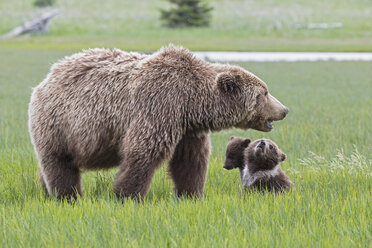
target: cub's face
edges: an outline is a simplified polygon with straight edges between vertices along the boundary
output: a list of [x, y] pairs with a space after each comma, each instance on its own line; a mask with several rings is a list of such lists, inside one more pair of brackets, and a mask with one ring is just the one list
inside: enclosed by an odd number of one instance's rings
[[226, 157], [223, 168], [229, 170], [236, 168], [242, 168], [244, 165], [244, 151], [248, 146], [251, 140], [247, 139], [243, 139], [235, 137], [231, 137], [231, 139], [227, 146], [226, 153]]
[[252, 128], [261, 131], [267, 132], [273, 130], [273, 122], [284, 119], [289, 111], [289, 109], [279, 102], [276, 98], [269, 94], [267, 86], [263, 81], [253, 74], [239, 67], [231, 67], [229, 71], [221, 73], [217, 77], [217, 83], [220, 91], [230, 99], [231, 104], [234, 104], [234, 109], [239, 117], [235, 125], [234, 126], [238, 128], [245, 129]]
[[272, 169], [281, 162], [282, 162], [286, 159], [286, 155], [282, 152], [274, 142], [268, 139], [259, 139], [252, 142], [249, 146], [246, 151], [246, 155], [248, 162], [249, 166], [253, 166], [255, 171], [264, 170], [270, 170]]

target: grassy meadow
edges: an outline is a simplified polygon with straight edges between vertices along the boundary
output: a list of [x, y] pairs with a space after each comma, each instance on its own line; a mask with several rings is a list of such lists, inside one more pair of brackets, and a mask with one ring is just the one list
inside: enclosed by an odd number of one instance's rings
[[[44, 195], [38, 182], [37, 173], [37, 163], [27, 130], [27, 106], [32, 88], [41, 81], [54, 61], [75, 51], [35, 49], [4, 49], [0, 50], [0, 246], [7, 247], [274, 247], [372, 247], [372, 125], [372, 62], [248, 63], [239, 64], [266, 81], [272, 94], [290, 108], [290, 113], [286, 119], [275, 124], [274, 130], [268, 134], [255, 131], [230, 130], [212, 134], [212, 150], [204, 197], [198, 200], [178, 199], [172, 191], [172, 183], [167, 176], [166, 165], [156, 172], [150, 191], [142, 205], [129, 201], [122, 203], [117, 201], [112, 191], [112, 183], [116, 170], [93, 172], [83, 174], [83, 189], [86, 196], [73, 204], [57, 201]], [[283, 195], [261, 194], [257, 193], [246, 195], [242, 192], [238, 171], [227, 171], [222, 169], [225, 147], [231, 135], [253, 138], [265, 137], [273, 139], [288, 156], [282, 166], [296, 186], [296, 191]]]
[[[60, 9], [61, 13], [51, 21], [48, 35], [29, 36], [0, 41], [0, 46], [18, 48], [22, 47], [64, 49], [78, 49], [93, 46], [114, 46], [129, 50], [152, 51], [171, 42], [183, 45], [193, 50], [218, 50], [307, 51], [372, 51], [372, 2], [368, 0], [332, 0], [328, 1], [320, 0], [264, 0], [260, 1], [248, 0], [206, 0], [214, 8], [210, 27], [201, 28], [170, 29], [162, 27], [159, 9], [168, 9], [171, 5], [165, 0], [152, 1], [148, 0], [125, 1], [109, 0], [103, 1], [91, 0], [57, 0], [54, 7]], [[0, 34], [4, 34], [19, 25], [40, 15], [48, 9], [36, 9], [30, 0], [18, 0], [16, 1], [0, 1]], [[321, 23], [342, 23], [342, 28], [324, 29], [315, 29], [297, 28], [312, 24]]]

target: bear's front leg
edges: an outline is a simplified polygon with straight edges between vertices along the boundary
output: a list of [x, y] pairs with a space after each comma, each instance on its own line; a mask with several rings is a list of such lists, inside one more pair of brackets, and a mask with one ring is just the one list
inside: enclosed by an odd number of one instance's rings
[[206, 177], [207, 170], [210, 151], [210, 139], [208, 133], [202, 133], [195, 135], [185, 135], [178, 144], [172, 157], [169, 163], [169, 170], [175, 185], [175, 189], [178, 195], [194, 196], [198, 197], [202, 196]]

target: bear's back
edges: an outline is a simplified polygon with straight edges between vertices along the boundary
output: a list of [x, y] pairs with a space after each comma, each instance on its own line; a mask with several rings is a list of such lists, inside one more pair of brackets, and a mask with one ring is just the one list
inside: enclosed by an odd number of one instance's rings
[[128, 77], [129, 73], [133, 74], [133, 70], [140, 61], [149, 55], [142, 55], [138, 53], [129, 53], [116, 49], [111, 50], [109, 49], [96, 48], [94, 49], [85, 50], [82, 52], [68, 56], [53, 64], [50, 72], [47, 78], [53, 79], [51, 80], [45, 80], [50, 84], [59, 84], [64, 86], [82, 84], [91, 82], [100, 83], [104, 83], [113, 79], [118, 80], [117, 77], [122, 78]]
[[59, 136], [68, 141], [69, 148], [77, 153], [90, 155], [96, 153], [97, 148], [93, 145], [113, 147], [117, 144], [120, 134], [124, 133], [130, 119], [131, 100], [129, 86], [131, 77], [135, 77], [135, 68], [140, 60], [148, 56], [135, 53], [127, 53], [119, 50], [99, 49], [91, 49], [66, 57], [53, 65], [49, 74], [33, 91], [29, 108], [30, 128], [31, 135], [36, 142], [45, 135]]

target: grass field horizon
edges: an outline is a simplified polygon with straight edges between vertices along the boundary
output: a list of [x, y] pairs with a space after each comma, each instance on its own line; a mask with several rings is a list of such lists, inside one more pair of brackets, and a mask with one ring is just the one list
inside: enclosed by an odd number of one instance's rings
[[[198, 28], [169, 29], [162, 26], [159, 9], [168, 9], [171, 5], [166, 1], [151, 1], [147, 0], [129, 1], [108, 0], [104, 3], [93, 0], [74, 1], [70, 0], [57, 0], [54, 8], [60, 8], [61, 12], [51, 21], [48, 34], [18, 37], [8, 40], [0, 40], [0, 47], [15, 48], [22, 48], [79, 49], [98, 46], [117, 47], [127, 50], [144, 51], [154, 51], [170, 42], [183, 45], [193, 50], [271, 51], [332, 51], [363, 52], [372, 51], [372, 2], [365, 0], [346, 0], [328, 1], [316, 0], [312, 1], [278, 0], [253, 1], [237, 0], [233, 1], [225, 0], [206, 1], [214, 8], [210, 27]], [[24, 0], [0, 2], [0, 34], [4, 34], [25, 21], [31, 20], [47, 10], [33, 7], [32, 1]], [[342, 23], [342, 28], [326, 29], [309, 29], [296, 27], [320, 23]]]
[[[204, 197], [197, 200], [177, 198], [174, 193], [165, 166], [158, 170], [143, 204], [138, 204], [129, 200], [122, 203], [118, 201], [112, 191], [112, 184], [116, 170], [87, 172], [83, 174], [83, 184], [84, 198], [72, 204], [46, 197], [38, 183], [36, 158], [27, 132], [27, 109], [31, 91], [46, 75], [52, 63], [77, 50], [29, 49], [2, 48], [0, 52], [0, 165], [0, 246], [5, 247], [115, 247], [119, 246], [134, 247], [308, 247], [372, 247], [372, 179], [372, 137], [371, 94], [372, 62], [308, 62], [286, 63], [239, 63], [239, 65], [254, 73], [266, 82], [271, 93], [291, 109], [287, 119], [276, 123], [273, 131], [269, 133], [231, 129], [212, 134], [212, 149]], [[265, 137], [274, 140], [287, 155], [287, 159], [282, 166], [297, 187], [295, 191], [284, 195], [263, 194], [243, 194], [238, 171], [227, 171], [222, 169], [226, 145], [231, 135], [253, 138]]]

